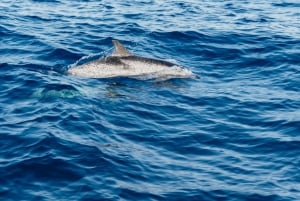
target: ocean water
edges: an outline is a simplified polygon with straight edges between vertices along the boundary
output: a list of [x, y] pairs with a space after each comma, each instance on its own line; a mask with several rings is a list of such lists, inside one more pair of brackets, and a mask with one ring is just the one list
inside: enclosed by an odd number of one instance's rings
[[[76, 1], [66, 0], [1, 0], [0, 5], [0, 159], [0, 200], [46, 200], [167, 200], [242, 201], [246, 200], [289, 201], [300, 200], [300, 2], [296, 0], [239, 1], [157, 0], [127, 1], [87, 0]], [[112, 50], [112, 39], [121, 40], [133, 54], [176, 62], [194, 72], [201, 79], [173, 79], [159, 82], [150, 80], [144, 81], [126, 78], [100, 79], [81, 78], [66, 74], [66, 69], [84, 59], [107, 56]]]

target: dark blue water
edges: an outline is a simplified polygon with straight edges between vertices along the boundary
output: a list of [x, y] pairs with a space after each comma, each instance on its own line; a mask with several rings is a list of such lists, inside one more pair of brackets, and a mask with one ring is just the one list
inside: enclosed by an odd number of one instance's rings
[[[252, 1], [203, 1], [189, 0], [181, 1], [165, 0], [122, 1], [92, 0], [79, 1], [63, 0], [2, 0], [0, 4], [0, 163], [0, 200], [188, 200], [233, 200], [273, 200], [280, 201], [300, 200], [300, 2], [296, 0]], [[67, 68], [82, 58], [106, 55], [112, 50], [111, 39], [118, 39], [137, 55], [173, 61], [193, 71], [200, 79], [175, 79], [159, 82], [121, 78], [109, 79], [89, 79], [70, 76], [65, 73]]]

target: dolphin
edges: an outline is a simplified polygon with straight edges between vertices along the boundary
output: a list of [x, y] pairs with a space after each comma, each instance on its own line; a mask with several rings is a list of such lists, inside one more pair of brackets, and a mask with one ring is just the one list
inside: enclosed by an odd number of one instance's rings
[[138, 56], [134, 55], [123, 46], [120, 42], [116, 40], [112, 40], [114, 47], [114, 52], [110, 55], [103, 58], [88, 62], [84, 64], [72, 67], [67, 70], [68, 74], [75, 76], [85, 77], [90, 78], [104, 78], [123, 77], [127, 77], [146, 80], [146, 79], [167, 80], [173, 78], [197, 78], [197, 76], [189, 70], [183, 67], [173, 63], [166, 61], [155, 59]]
[[36, 89], [31, 96], [33, 98], [49, 99], [54, 98], [69, 98], [69, 99], [77, 97], [82, 95], [76, 88], [70, 85], [64, 84], [48, 84], [44, 86], [37, 88]]

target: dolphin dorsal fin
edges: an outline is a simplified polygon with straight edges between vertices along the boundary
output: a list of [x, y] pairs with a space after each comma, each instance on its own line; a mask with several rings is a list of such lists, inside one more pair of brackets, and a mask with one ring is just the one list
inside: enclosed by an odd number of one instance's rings
[[130, 56], [133, 54], [129, 52], [120, 42], [116, 40], [112, 40], [115, 49], [113, 54], [111, 55], [114, 56]]

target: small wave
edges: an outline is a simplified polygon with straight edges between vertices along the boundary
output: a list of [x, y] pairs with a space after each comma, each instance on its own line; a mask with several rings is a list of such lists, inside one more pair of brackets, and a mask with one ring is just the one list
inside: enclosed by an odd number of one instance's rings
[[107, 55], [108, 55], [108, 53], [112, 52], [113, 48], [113, 47], [109, 49], [99, 53], [88, 55], [82, 57], [78, 60], [75, 63], [71, 64], [67, 67], [68, 69], [76, 66], [81, 65], [88, 62], [104, 57]]
[[62, 3], [58, 0], [29, 0], [33, 2], [44, 3]]
[[272, 3], [273, 6], [278, 7], [284, 7], [284, 8], [288, 7], [295, 8], [300, 7], [300, 3], [288, 2], [284, 2], [282, 3]]

